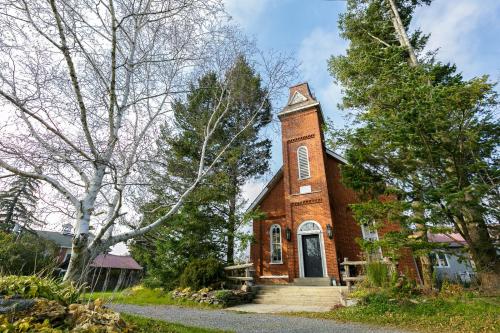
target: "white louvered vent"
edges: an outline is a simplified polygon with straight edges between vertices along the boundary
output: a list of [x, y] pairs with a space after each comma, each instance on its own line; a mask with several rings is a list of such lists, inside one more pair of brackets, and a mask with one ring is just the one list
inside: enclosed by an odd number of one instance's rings
[[310, 176], [310, 171], [308, 153], [307, 147], [303, 146], [302, 146], [297, 149], [298, 163], [298, 167], [299, 179], [303, 179], [311, 177]]

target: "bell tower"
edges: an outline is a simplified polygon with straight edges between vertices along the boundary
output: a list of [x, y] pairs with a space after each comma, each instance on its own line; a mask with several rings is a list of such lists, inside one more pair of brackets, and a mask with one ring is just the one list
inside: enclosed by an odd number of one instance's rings
[[[326, 156], [322, 128], [324, 120], [320, 105], [311, 92], [307, 83], [301, 83], [290, 88], [289, 97], [287, 105], [278, 115], [281, 122], [282, 135], [284, 192], [287, 230], [291, 230], [291, 238], [288, 247], [292, 250], [287, 252], [289, 265], [289, 277], [301, 278], [306, 277], [328, 277], [339, 281], [339, 272], [334, 241], [332, 234], [333, 223], [328, 190], [326, 164]], [[315, 253], [315, 257], [308, 257], [310, 253]]]

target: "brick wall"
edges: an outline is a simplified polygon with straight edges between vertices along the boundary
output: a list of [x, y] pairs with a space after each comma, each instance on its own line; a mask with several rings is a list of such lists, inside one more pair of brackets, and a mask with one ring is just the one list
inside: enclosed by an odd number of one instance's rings
[[[256, 242], [251, 247], [251, 256], [252, 260], [255, 264], [257, 278], [264, 275], [288, 275], [287, 262], [287, 258], [288, 246], [285, 238], [286, 222], [285, 217], [283, 177], [281, 176], [276, 182], [263, 200], [260, 205], [260, 210], [266, 213], [265, 219], [260, 221], [254, 221], [253, 226], [253, 234]], [[270, 227], [274, 224], [280, 224], [282, 231], [282, 240], [283, 250], [282, 254], [283, 260], [283, 264], [270, 264]], [[273, 280], [264, 279], [261, 281], [257, 280], [258, 283], [277, 282]]]
[[[296, 112], [283, 112], [280, 117], [282, 130], [283, 160], [283, 171], [279, 179], [275, 180], [266, 196], [260, 203], [260, 210], [268, 214], [263, 221], [254, 221], [253, 230], [255, 241], [251, 248], [251, 256], [256, 268], [257, 283], [281, 283], [290, 282], [299, 275], [298, 228], [304, 221], [314, 221], [321, 225], [328, 277], [340, 280], [340, 263], [346, 257], [353, 261], [362, 258], [361, 250], [355, 239], [362, 237], [361, 228], [354, 220], [349, 205], [357, 200], [356, 194], [341, 183], [340, 162], [325, 153], [322, 129], [323, 121], [319, 106], [312, 103]], [[270, 249], [270, 229], [273, 224], [280, 224], [282, 236], [282, 264], [271, 264]], [[297, 147], [305, 145], [308, 149], [311, 177], [304, 179], [298, 179]], [[416, 271], [411, 252], [405, 250], [401, 258], [399, 267], [402, 272], [409, 272], [409, 276], [416, 277]], [[306, 83], [290, 88], [290, 98], [298, 91], [309, 99], [309, 102], [315, 102]], [[328, 223], [333, 226], [334, 239], [329, 239], [326, 233]], [[300, 186], [311, 185], [311, 193], [300, 194]], [[262, 276], [287, 276], [288, 279], [281, 278], [269, 279], [258, 279]], [[286, 240], [286, 228], [291, 229], [292, 235], [290, 242]], [[394, 229], [398, 225], [389, 225], [380, 234]]]
[[[297, 232], [300, 224], [306, 221], [316, 221], [321, 227], [325, 254], [327, 275], [338, 280], [339, 276], [335, 244], [333, 239], [329, 239], [326, 234], [326, 225], [332, 224], [332, 220], [327, 182], [322, 129], [323, 122], [318, 106], [314, 105], [303, 109], [296, 113], [285, 114], [280, 117], [282, 129], [283, 161], [286, 219], [288, 225], [292, 231], [292, 239], [289, 243], [290, 251], [288, 251], [289, 271], [290, 280], [299, 276], [300, 267], [299, 260], [298, 237]], [[297, 149], [301, 146], [306, 146], [308, 150], [310, 169], [310, 177], [306, 179], [299, 179], [298, 174]], [[296, 90], [313, 102], [308, 86], [304, 84], [290, 88], [290, 96], [294, 95]], [[300, 186], [310, 185], [312, 193], [300, 194]]]
[[360, 247], [356, 241], [357, 238], [362, 238], [362, 234], [360, 226], [354, 220], [349, 204], [355, 203], [357, 199], [355, 192], [343, 185], [341, 181], [340, 166], [341, 162], [338, 161], [331, 156], [327, 156], [328, 183], [330, 202], [333, 218], [333, 224], [334, 238], [338, 255], [340, 261], [343, 261], [346, 257], [350, 260], [358, 260], [362, 259], [362, 252]]

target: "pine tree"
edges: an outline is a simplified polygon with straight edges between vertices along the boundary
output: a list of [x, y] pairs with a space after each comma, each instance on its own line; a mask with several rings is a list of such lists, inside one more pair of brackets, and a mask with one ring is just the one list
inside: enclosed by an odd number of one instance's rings
[[[220, 104], [220, 112], [228, 113], [213, 136], [211, 147], [206, 153], [208, 165], [213, 162], [220, 146], [226, 145], [228, 141], [242, 131], [232, 143], [222, 159], [213, 167], [211, 172], [190, 196], [177, 215], [155, 235], [146, 239], [136, 240], [135, 252], [151, 270], [150, 278], [165, 281], [176, 279], [188, 261], [195, 258], [216, 257], [229, 263], [234, 262], [235, 243], [245, 237], [237, 231], [245, 220], [242, 211], [243, 201], [241, 197], [241, 189], [244, 183], [265, 173], [269, 169], [270, 148], [271, 144], [269, 140], [260, 137], [260, 131], [270, 120], [271, 107], [265, 92], [260, 86], [260, 79], [244, 58], [240, 56], [230, 71], [222, 79], [213, 73], [206, 74], [190, 87], [186, 100], [177, 100], [173, 105], [173, 123], [162, 127], [160, 137], [157, 143], [158, 153], [162, 158], [162, 167], [148, 171], [153, 185], [155, 200], [143, 208], [146, 217], [153, 220], [159, 210], [149, 213], [148, 207], [169, 207], [170, 203], [191, 184], [198, 171], [198, 161], [201, 153], [200, 149], [206, 124], [214, 107]], [[248, 121], [253, 121], [253, 126], [244, 129]], [[224, 96], [223, 102], [219, 103], [220, 96]], [[262, 111], [256, 114], [262, 104]], [[231, 94], [223, 95], [230, 90]]]
[[230, 100], [230, 116], [222, 126], [223, 134], [220, 138], [221, 142], [233, 137], [242, 130], [246, 123], [254, 116], [255, 112], [261, 105], [266, 105], [255, 119], [252, 127], [243, 132], [232, 145], [224, 162], [219, 170], [227, 176], [225, 184], [227, 191], [227, 217], [226, 221], [227, 237], [227, 246], [226, 257], [228, 263], [234, 263], [235, 242], [238, 237], [237, 232], [240, 226], [245, 220], [241, 210], [244, 203], [241, 199], [242, 186], [251, 179], [262, 175], [269, 170], [271, 141], [260, 137], [260, 130], [271, 121], [271, 106], [268, 100], [263, 97], [267, 94], [261, 87], [259, 78], [243, 57], [239, 57], [229, 76], [232, 93]]
[[428, 37], [420, 31], [408, 32], [415, 8], [423, 4], [430, 4], [430, 0], [349, 0], [347, 12], [341, 15], [339, 22], [341, 35], [351, 43], [345, 56], [332, 57], [329, 64], [331, 74], [343, 85], [345, 93], [342, 106], [354, 115], [356, 127], [341, 134], [349, 164], [342, 168], [343, 181], [361, 194], [362, 202], [353, 206], [357, 219], [362, 222], [374, 222], [377, 228], [390, 220], [399, 222], [403, 228], [400, 233], [390, 233], [380, 242], [383, 246], [396, 248], [410, 245], [422, 258], [431, 249], [426, 239], [427, 232], [450, 226], [464, 237], [484, 284], [497, 285], [500, 267], [487, 224], [497, 216], [499, 170], [498, 165], [498, 147], [500, 127], [492, 112], [499, 100], [487, 76], [465, 80], [456, 70], [455, 65], [439, 63], [432, 54], [423, 54]]
[[0, 192], [0, 229], [7, 231], [13, 231], [16, 225], [20, 227], [28, 227], [36, 225], [41, 222], [34, 216], [36, 208], [37, 199], [36, 195], [39, 185], [38, 181], [23, 177], [15, 177], [13, 181], [8, 185], [9, 187], [4, 191]]

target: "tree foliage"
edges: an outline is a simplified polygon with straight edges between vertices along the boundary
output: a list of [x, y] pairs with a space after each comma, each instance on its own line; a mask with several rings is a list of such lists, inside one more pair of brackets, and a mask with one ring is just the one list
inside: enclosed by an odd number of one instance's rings
[[18, 235], [0, 231], [0, 275], [6, 275], [10, 274], [17, 275], [27, 275], [43, 273], [50, 275], [57, 265], [55, 259], [57, 247], [55, 244], [47, 240], [43, 239], [28, 231], [24, 231]]
[[[211, 146], [205, 151], [207, 163], [214, 163], [212, 170], [190, 195], [178, 213], [147, 242], [146, 237], [136, 240], [134, 251], [148, 268], [148, 278], [151, 283], [172, 287], [176, 284], [187, 263], [194, 259], [213, 257], [231, 263], [234, 259], [235, 243], [244, 241], [247, 236], [238, 229], [247, 221], [242, 211], [241, 188], [245, 182], [266, 172], [269, 166], [270, 150], [270, 140], [260, 137], [260, 130], [271, 120], [270, 103], [257, 75], [244, 57], [240, 55], [226, 76], [229, 80], [227, 91], [223, 86], [222, 79], [214, 73], [208, 73], [191, 86], [185, 100], [177, 100], [173, 107], [174, 113], [173, 123], [163, 125], [157, 145], [162, 167], [152, 168], [149, 172], [153, 185], [154, 200], [143, 207], [148, 222], [154, 220], [161, 210], [153, 211], [154, 207], [163, 206], [170, 207], [177, 197], [185, 191], [197, 176], [205, 127], [214, 107], [220, 112], [227, 112], [228, 116], [224, 118], [212, 137]], [[232, 141], [221, 159], [217, 160], [218, 148]], [[246, 126], [251, 121], [252, 126]]]
[[435, 57], [436, 52], [423, 53], [428, 37], [418, 30], [409, 33], [409, 27], [415, 8], [430, 1], [399, 0], [394, 2], [413, 50], [418, 58], [418, 63], [412, 63], [408, 48], [401, 43], [401, 34], [396, 31], [388, 0], [349, 0], [346, 14], [340, 15], [339, 24], [342, 37], [350, 42], [346, 55], [332, 57], [329, 63], [330, 74], [345, 88], [342, 107], [354, 115], [354, 126], [349, 130], [341, 131], [334, 144], [344, 144], [349, 164], [342, 167], [343, 181], [360, 194], [362, 202], [354, 206], [358, 220], [373, 221], [379, 226], [390, 220], [399, 222], [404, 230], [393, 237], [398, 246], [412, 246], [416, 249], [426, 248], [425, 236], [419, 243], [413, 236], [417, 232], [426, 233], [436, 227], [450, 226], [462, 235], [469, 245], [470, 252], [479, 270], [500, 273], [499, 261], [487, 229], [488, 223], [498, 221], [498, 182], [500, 174], [498, 166], [498, 148], [500, 125], [494, 114], [498, 104], [497, 93], [486, 75], [465, 80], [453, 64], [438, 62]]
[[38, 181], [24, 177], [16, 177], [8, 184], [8, 188], [0, 193], [0, 229], [6, 231], [12, 231], [16, 225], [24, 227], [28, 227], [36, 225], [40, 223], [35, 216], [36, 206], [37, 201], [36, 192], [38, 191], [39, 183]]

